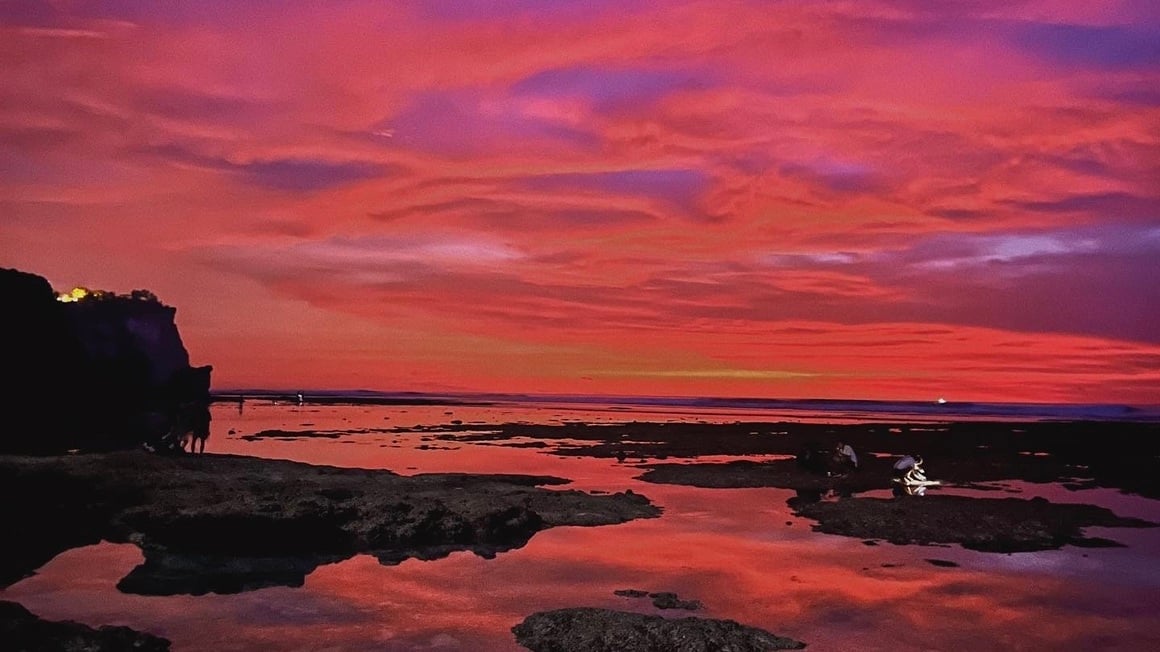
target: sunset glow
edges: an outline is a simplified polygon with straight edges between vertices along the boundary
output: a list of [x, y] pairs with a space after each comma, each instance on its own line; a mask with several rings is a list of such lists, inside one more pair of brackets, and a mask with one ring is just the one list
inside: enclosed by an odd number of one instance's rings
[[195, 364], [213, 364], [216, 389], [250, 387], [615, 394], [1160, 403], [1160, 4], [1153, 1], [977, 0], [942, 8], [912, 0], [845, 2], [719, 0], [558, 2], [554, 0], [111, 2], [29, 0], [0, 4], [0, 263], [46, 276], [61, 291], [79, 284], [119, 292], [146, 287], [177, 310], [178, 325]]

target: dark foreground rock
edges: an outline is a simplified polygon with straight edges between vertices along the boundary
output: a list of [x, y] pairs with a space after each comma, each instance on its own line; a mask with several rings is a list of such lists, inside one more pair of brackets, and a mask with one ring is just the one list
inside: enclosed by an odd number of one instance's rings
[[1092, 526], [1113, 527], [1154, 527], [1158, 524], [1138, 519], [1120, 517], [1102, 507], [1079, 504], [1056, 504], [1040, 498], [1026, 500], [1014, 498], [988, 499], [930, 495], [897, 499], [849, 498], [833, 501], [789, 500], [799, 515], [818, 521], [813, 530], [863, 539], [882, 539], [897, 544], [960, 544], [965, 548], [988, 552], [1016, 552], [1056, 549], [1066, 545], [1089, 547], [1115, 546], [1120, 544], [1105, 539], [1084, 537], [1083, 528]]
[[535, 485], [562, 484], [568, 480], [544, 476], [440, 474], [400, 476], [390, 472], [315, 466], [285, 461], [222, 455], [160, 456], [137, 451], [49, 458], [0, 456], [0, 521], [7, 531], [8, 553], [0, 564], [0, 586], [24, 577], [64, 549], [104, 540], [137, 543], [146, 560], [118, 584], [122, 591], [145, 594], [230, 593], [277, 585], [299, 586], [316, 566], [368, 552], [387, 565], [409, 558], [433, 559], [464, 549], [486, 557], [524, 545], [537, 531], [559, 525], [603, 525], [659, 515], [660, 510], [639, 494], [593, 495], [578, 491], [551, 491]]
[[727, 650], [734, 652], [762, 652], [770, 650], [803, 649], [805, 643], [740, 624], [730, 620], [716, 620], [691, 617], [676, 619], [596, 608], [569, 608], [533, 614], [511, 629], [519, 643], [533, 652], [572, 652], [582, 650], [589, 652], [716, 652]]
[[69, 621], [46, 621], [37, 617], [20, 605], [12, 602], [0, 601], [0, 641], [4, 650], [12, 652], [38, 652], [48, 650], [66, 650], [70, 652], [123, 652], [127, 651], [160, 652], [170, 650], [170, 644], [168, 640], [120, 626], [104, 626], [95, 629], [85, 625]]

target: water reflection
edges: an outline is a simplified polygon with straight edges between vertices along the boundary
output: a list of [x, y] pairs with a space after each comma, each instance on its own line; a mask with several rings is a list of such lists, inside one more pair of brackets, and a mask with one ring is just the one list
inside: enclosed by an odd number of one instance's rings
[[[664, 507], [663, 517], [598, 528], [564, 527], [538, 532], [526, 546], [488, 560], [463, 552], [432, 562], [410, 560], [388, 567], [368, 555], [316, 567], [299, 589], [269, 588], [236, 595], [149, 597], [121, 593], [115, 586], [144, 560], [136, 546], [103, 544], [66, 552], [0, 596], [19, 601], [40, 615], [95, 624], [125, 624], [173, 639], [175, 650], [316, 649], [380, 649], [517, 650], [509, 628], [534, 611], [571, 606], [590, 606], [654, 612], [650, 604], [613, 595], [624, 587], [673, 592], [706, 605], [698, 615], [736, 620], [809, 642], [811, 650], [1000, 649], [1160, 649], [1160, 616], [1154, 606], [1160, 582], [1160, 534], [1155, 529], [1116, 531], [1130, 548], [1085, 550], [1077, 548], [1007, 555], [974, 552], [957, 547], [868, 546], [856, 539], [813, 533], [810, 521], [793, 516], [787, 501], [841, 499], [837, 496], [799, 495], [780, 489], [713, 489], [641, 483], [633, 479], [641, 469], [609, 459], [559, 458], [535, 449], [463, 443], [447, 449], [419, 449], [421, 435], [384, 433], [344, 438], [246, 441], [222, 433], [234, 428], [238, 434], [271, 428], [356, 429], [406, 418], [408, 425], [448, 416], [392, 409], [254, 405], [239, 414], [230, 406], [215, 407], [212, 452], [246, 453], [339, 465], [429, 471], [523, 472], [574, 477], [579, 488], [618, 491], [631, 488]], [[1049, 500], [1098, 501], [1125, 515], [1157, 519], [1157, 502], [1100, 489], [1074, 493], [1056, 485], [1004, 484], [1002, 490], [1050, 492]], [[952, 561], [959, 567], [932, 567], [929, 557]]]

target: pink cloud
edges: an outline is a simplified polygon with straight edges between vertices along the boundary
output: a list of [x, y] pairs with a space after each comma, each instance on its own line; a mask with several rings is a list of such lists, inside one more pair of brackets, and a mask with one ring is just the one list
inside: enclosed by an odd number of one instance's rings
[[[84, 281], [116, 289], [149, 286], [180, 307], [193, 342], [219, 363], [219, 381], [263, 384], [290, 374], [330, 385], [430, 385], [551, 390], [910, 396], [922, 391], [934, 349], [959, 386], [988, 396], [1016, 390], [1030, 398], [1084, 397], [1095, 382], [1105, 398], [1160, 396], [1155, 370], [1157, 258], [1152, 231], [1160, 218], [1158, 104], [1147, 91], [1160, 81], [1154, 46], [1160, 15], [1141, 3], [975, 2], [944, 9], [917, 2], [825, 3], [522, 3], [398, 5], [353, 1], [330, 4], [245, 2], [220, 5], [25, 3], [0, 17], [0, 258], [66, 284]], [[256, 303], [311, 337], [314, 350], [280, 362], [271, 343], [292, 341], [247, 308]], [[1005, 341], [1033, 342], [1026, 361], [1005, 370], [989, 350]], [[778, 347], [767, 340], [795, 323], [817, 331]], [[439, 350], [467, 353], [461, 366]], [[1136, 358], [1106, 354], [1125, 345]]]

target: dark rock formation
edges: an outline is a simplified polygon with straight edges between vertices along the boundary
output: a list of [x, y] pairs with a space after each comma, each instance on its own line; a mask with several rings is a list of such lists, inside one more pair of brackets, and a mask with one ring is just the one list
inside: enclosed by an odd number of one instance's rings
[[72, 652], [122, 652], [130, 650], [144, 652], [161, 652], [171, 649], [168, 640], [120, 626], [104, 626], [96, 629], [71, 621], [54, 622], [40, 619], [17, 603], [0, 601], [0, 640], [4, 649], [13, 652], [37, 652], [45, 650], [66, 650]]
[[643, 598], [649, 595], [648, 591], [636, 589], [619, 589], [614, 591], [614, 594], [618, 596], [632, 598]]
[[699, 610], [704, 606], [699, 600], [682, 600], [676, 593], [670, 592], [650, 592], [634, 589], [620, 589], [613, 592], [618, 596], [632, 598], [651, 598], [653, 606], [659, 609]]
[[696, 618], [668, 619], [656, 616], [594, 608], [569, 608], [533, 614], [512, 629], [519, 644], [534, 652], [572, 652], [578, 650], [589, 652], [718, 652], [724, 650], [735, 652], [763, 652], [771, 650], [800, 649], [806, 647], [804, 643], [731, 621]]
[[175, 309], [159, 302], [150, 292], [136, 291], [126, 296], [99, 292], [77, 301], [61, 302], [45, 278], [14, 270], [0, 269], [0, 293], [5, 299], [5, 316], [0, 319], [0, 356], [9, 389], [0, 395], [0, 409], [6, 417], [0, 433], [0, 450], [7, 452], [56, 453], [71, 449], [106, 450], [129, 447], [160, 438], [177, 423], [190, 428], [208, 427], [209, 367], [192, 368], [175, 324]]
[[652, 599], [653, 606], [659, 609], [698, 610], [702, 608], [702, 603], [697, 600], [681, 600], [676, 593], [670, 592], [657, 592], [648, 594], [648, 597]]
[[822, 502], [791, 499], [790, 504], [799, 515], [819, 521], [814, 530], [864, 539], [883, 539], [896, 544], [960, 544], [965, 548], [987, 552], [1016, 552], [1055, 549], [1067, 544], [1087, 547], [1118, 545], [1105, 539], [1088, 538], [1083, 535], [1083, 528], [1092, 526], [1113, 527], [1156, 527], [1155, 523], [1133, 518], [1120, 517], [1108, 510], [1094, 505], [1053, 503], [1041, 498], [1026, 500], [1014, 498], [990, 499], [929, 495], [896, 499], [851, 498]]
[[8, 531], [11, 553], [0, 560], [0, 586], [20, 579], [66, 548], [104, 540], [135, 543], [142, 548], [146, 560], [119, 583], [122, 591], [145, 594], [228, 593], [278, 585], [297, 586], [318, 566], [368, 552], [389, 565], [408, 558], [435, 559], [458, 550], [470, 550], [485, 557], [522, 546], [539, 530], [559, 525], [604, 525], [657, 516], [661, 511], [639, 494], [593, 495], [577, 491], [551, 491], [534, 485], [566, 483], [557, 477], [451, 474], [400, 476], [390, 472], [314, 466], [286, 461], [218, 455], [162, 456], [134, 451], [57, 457], [0, 457], [0, 496], [20, 495], [22, 499], [0, 501], [0, 521]]
[[839, 477], [829, 477], [815, 473], [803, 468], [793, 460], [780, 460], [764, 462], [741, 460], [723, 463], [654, 464], [637, 479], [652, 483], [685, 485], [706, 488], [739, 488], [772, 487], [792, 489], [799, 491], [851, 493], [890, 486], [892, 460], [871, 459], [864, 462], [862, 470]]
[[[892, 458], [869, 458], [864, 461], [860, 470], [841, 477], [829, 477], [813, 473], [790, 460], [763, 462], [743, 461], [697, 464], [656, 464], [638, 478], [650, 482], [714, 488], [733, 487], [774, 487], [792, 489], [798, 494], [788, 502], [799, 515], [819, 521], [814, 530], [865, 539], [868, 546], [881, 539], [900, 544], [958, 543], [975, 550], [1001, 552], [1052, 549], [1067, 545], [1093, 547], [1119, 544], [1109, 540], [1083, 536], [1082, 529], [1089, 526], [1140, 527], [1155, 525], [1136, 519], [1120, 518], [1108, 510], [1088, 504], [1052, 503], [1042, 499], [984, 499], [939, 495], [889, 500], [852, 497], [857, 492], [890, 488]], [[1044, 458], [1021, 456], [1029, 461], [1003, 468], [998, 460], [977, 455], [964, 460], [940, 461], [935, 473], [942, 477], [944, 472], [966, 484], [1010, 475], [1032, 479], [1067, 472], [1065, 467]], [[823, 495], [843, 497], [839, 500], [821, 501]]]

